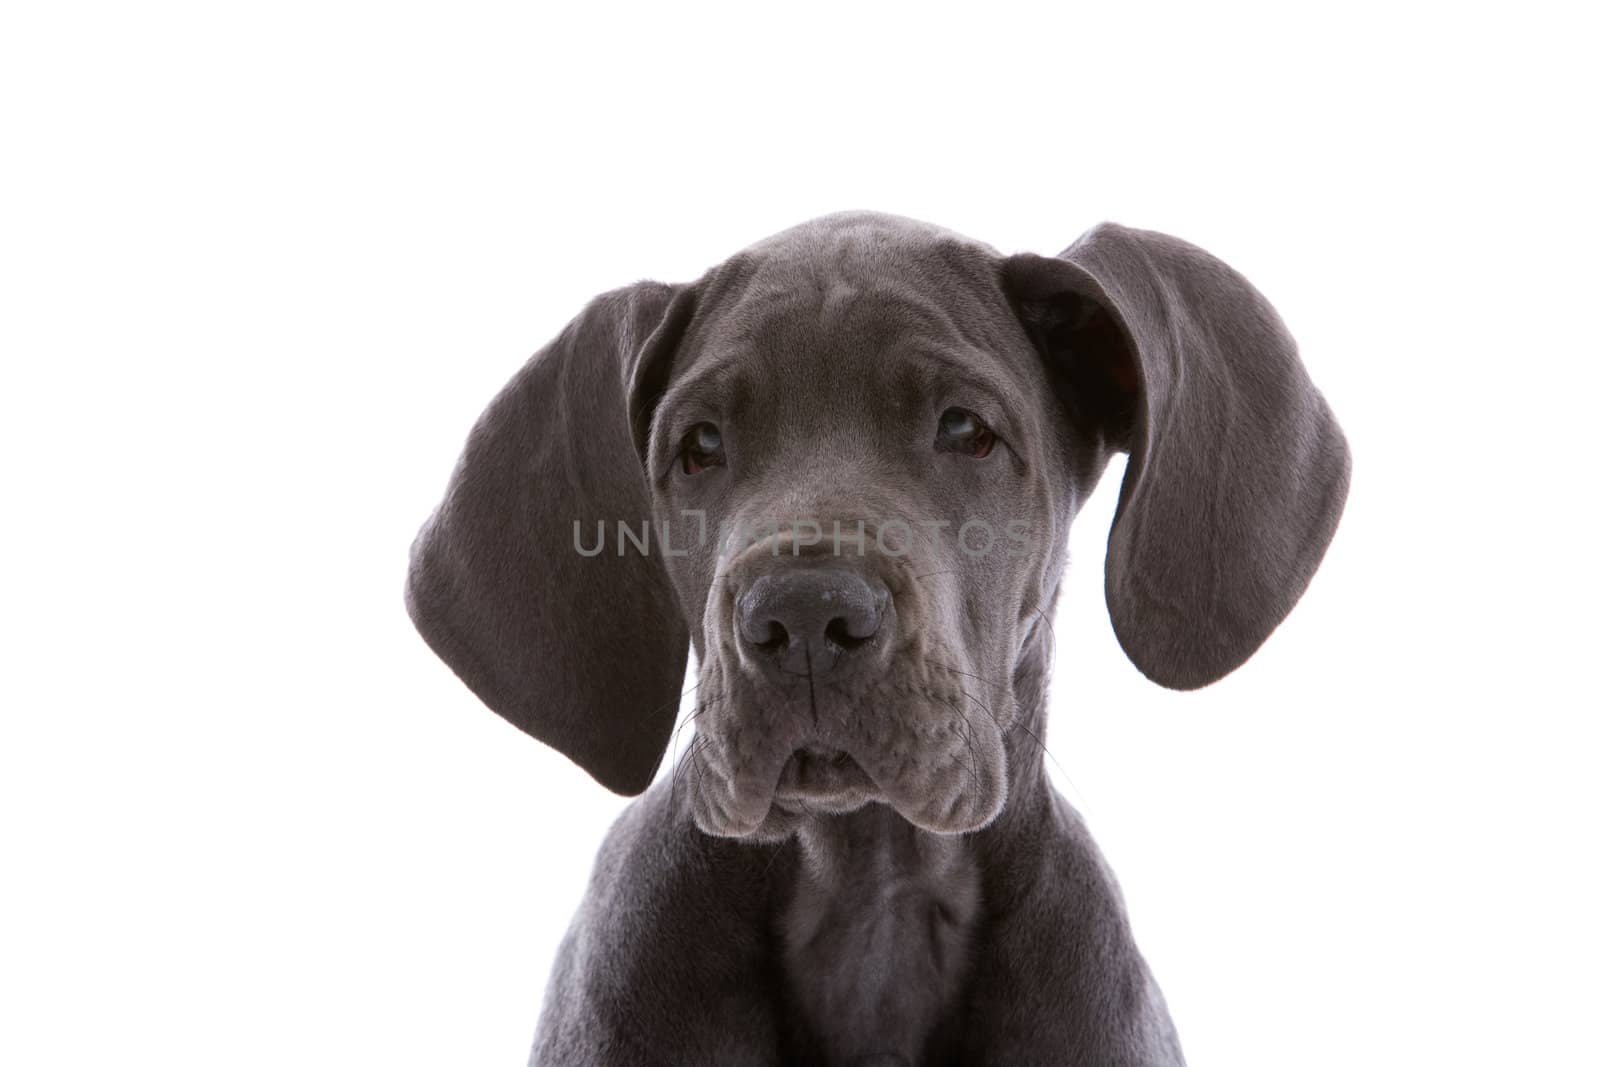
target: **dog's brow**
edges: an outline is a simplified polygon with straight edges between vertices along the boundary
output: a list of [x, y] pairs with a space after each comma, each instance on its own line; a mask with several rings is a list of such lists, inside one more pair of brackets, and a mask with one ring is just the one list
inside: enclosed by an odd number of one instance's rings
[[933, 375], [940, 380], [961, 382], [992, 390], [996, 389], [998, 385], [990, 376], [977, 372], [975, 366], [983, 357], [973, 354], [964, 356], [943, 347], [919, 346], [915, 351], [915, 358], [922, 363], [934, 365]]
[[1021, 425], [1015, 397], [1019, 383], [1008, 382], [998, 374], [983, 372], [980, 368], [988, 361], [983, 354], [938, 346], [919, 346], [915, 351], [914, 358], [917, 366], [925, 369], [927, 383], [937, 388], [960, 387], [976, 391], [996, 404], [1003, 419], [1014, 428]]
[[725, 406], [731, 393], [728, 380], [707, 375], [693, 378], [677, 384], [665, 396], [670, 397], [673, 411], [694, 410], [710, 413]]

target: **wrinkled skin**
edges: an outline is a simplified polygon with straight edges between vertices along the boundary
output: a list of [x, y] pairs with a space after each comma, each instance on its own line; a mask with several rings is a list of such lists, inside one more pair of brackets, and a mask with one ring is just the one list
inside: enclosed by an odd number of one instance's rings
[[[707, 833], [780, 838], [808, 814], [842, 814], [883, 799], [911, 824], [934, 833], [965, 833], [989, 823], [1003, 807], [1009, 787], [1004, 733], [1018, 721], [1011, 675], [1054, 595], [1067, 522], [1103, 466], [1107, 450], [1092, 426], [1074, 426], [1058, 411], [1037, 401], [1051, 391], [1040, 357], [1007, 306], [986, 256], [952, 238], [937, 278], [915, 257], [895, 268], [895, 234], [869, 218], [818, 229], [806, 240], [777, 240], [734, 261], [711, 296], [717, 311], [685, 339], [653, 416], [649, 467], [659, 521], [686, 523], [703, 512], [707, 543], [668, 564], [680, 598], [698, 617], [693, 639], [700, 663], [692, 760], [694, 818]], [[823, 673], [773, 681], [752, 665], [733, 624], [737, 597], [762, 573], [831, 558], [862, 569], [888, 587], [892, 607], [866, 664], [839, 678]], [[803, 797], [774, 797], [790, 754], [807, 747], [845, 752], [864, 772], [802, 810]], [[979, 413], [999, 439], [983, 459], [935, 449], [940, 414], [953, 406]], [[720, 427], [727, 464], [688, 476], [677, 459], [683, 432], [700, 421]]]

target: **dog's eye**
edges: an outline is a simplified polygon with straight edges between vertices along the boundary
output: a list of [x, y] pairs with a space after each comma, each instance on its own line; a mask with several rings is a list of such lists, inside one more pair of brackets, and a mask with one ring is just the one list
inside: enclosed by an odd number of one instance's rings
[[720, 432], [714, 424], [701, 422], [692, 427], [684, 437], [682, 449], [682, 465], [685, 473], [691, 475], [697, 474], [708, 468], [725, 465]]
[[966, 409], [950, 408], [941, 415], [935, 446], [941, 450], [956, 452], [980, 459], [988, 455], [992, 449], [996, 439], [994, 433], [975, 415]]

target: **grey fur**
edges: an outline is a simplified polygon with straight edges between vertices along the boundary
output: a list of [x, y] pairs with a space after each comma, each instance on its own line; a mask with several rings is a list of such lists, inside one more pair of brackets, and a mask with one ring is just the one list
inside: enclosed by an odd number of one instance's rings
[[[1182, 1064], [1161, 994], [1136, 950], [1114, 882], [1077, 815], [1050, 786], [1041, 759], [1053, 608], [1071, 521], [1115, 450], [1130, 452], [1107, 557], [1106, 595], [1119, 641], [1144, 674], [1170, 688], [1204, 686], [1248, 659], [1298, 600], [1335, 530], [1349, 480], [1346, 443], [1272, 308], [1242, 277], [1203, 251], [1164, 235], [1101, 225], [1058, 257], [1010, 256], [931, 225], [855, 211], [812, 221], [750, 247], [688, 285], [639, 284], [600, 297], [517, 375], [478, 422], [441, 506], [416, 540], [406, 602], [426, 640], [490, 706], [623, 793], [643, 790], [665, 750], [690, 640], [700, 660], [694, 739], [679, 766], [626, 811], [602, 846], [586, 900], [560, 949], [533, 1050], [533, 1064]], [[891, 593], [880, 631], [850, 652], [852, 670], [792, 677], [771, 667], [734, 623], [739, 594], [779, 568], [814, 567], [822, 551], [791, 520], [863, 522], [869, 545], [848, 564]], [[683, 552], [577, 554], [571, 524], [653, 515]], [[982, 554], [891, 532], [896, 517], [923, 529], [1026, 523], [1027, 551]], [[1001, 439], [985, 459], [932, 448], [941, 410], [972, 408]], [[720, 426], [727, 465], [686, 473], [679, 444], [698, 421]], [[681, 537], [687, 511], [762, 535], [752, 543]]]

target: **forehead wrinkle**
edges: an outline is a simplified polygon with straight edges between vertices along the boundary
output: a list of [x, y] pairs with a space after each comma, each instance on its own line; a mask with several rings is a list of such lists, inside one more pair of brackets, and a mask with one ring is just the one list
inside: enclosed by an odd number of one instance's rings
[[952, 382], [976, 387], [1007, 401], [1030, 388], [1019, 369], [961, 328], [961, 318], [936, 303], [881, 288], [862, 289], [847, 281], [805, 291], [769, 290], [733, 309], [707, 331], [674, 390], [676, 401], [699, 401], [718, 407], [743, 406], [766, 384], [811, 394], [822, 388], [898, 385], [910, 367], [933, 387]]
[[961, 359], [948, 349], [919, 348], [907, 361], [907, 365], [913, 365], [924, 371], [923, 377], [937, 390], [941, 387], [958, 386], [971, 387], [1000, 398], [1010, 393], [1015, 384], [996, 375], [981, 373], [982, 357], [974, 354], [970, 361]]
[[710, 414], [726, 415], [748, 405], [750, 390], [740, 359], [721, 356], [713, 359], [697, 361], [670, 385], [662, 401], [662, 409], [670, 407], [674, 413]]
[[725, 313], [707, 334], [705, 347], [720, 350], [748, 348], [758, 360], [762, 355], [836, 352], [854, 347], [877, 348], [917, 338], [934, 345], [958, 340], [970, 347], [982, 347], [962, 326], [961, 319], [937, 301], [901, 288], [834, 277], [806, 287], [752, 292]]
[[1018, 416], [1039, 384], [1019, 362], [1019, 346], [1028, 341], [1000, 287], [992, 249], [919, 242], [914, 248], [878, 232], [877, 226], [849, 226], [846, 240], [836, 231], [811, 231], [746, 251], [715, 272], [713, 310], [696, 325], [675, 400], [702, 403], [726, 412], [753, 410], [767, 393], [777, 390], [779, 398], [762, 417], [783, 424], [799, 413], [784, 397], [814, 399], [821, 391], [830, 394], [830, 403], [800, 405], [820, 416], [882, 418], [886, 412], [859, 408], [882, 390], [930, 392], [949, 384], [972, 386], [993, 397], [1004, 417], [1026, 430]]

